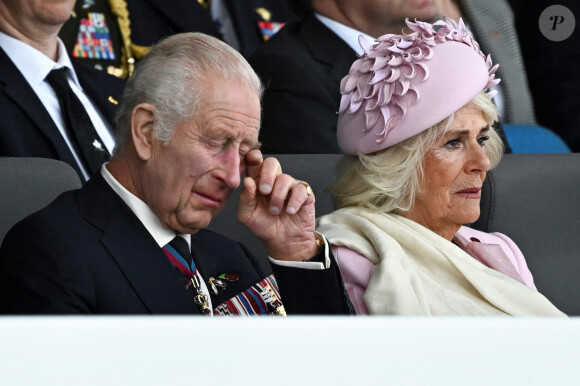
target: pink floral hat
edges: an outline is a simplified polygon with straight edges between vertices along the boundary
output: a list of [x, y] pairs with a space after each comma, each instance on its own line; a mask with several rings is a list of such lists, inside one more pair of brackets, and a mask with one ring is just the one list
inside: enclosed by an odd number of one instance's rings
[[[352, 65], [349, 73], [341, 80], [341, 95], [337, 132], [338, 144], [344, 153], [354, 155], [360, 152], [366, 154], [386, 148], [418, 134], [444, 119], [461, 108], [480, 92], [498, 84], [501, 79], [494, 79], [498, 65], [493, 66], [490, 56], [485, 56], [461, 19], [458, 24], [447, 16], [433, 24], [417, 21], [405, 20], [412, 33], [400, 35], [389, 34], [379, 37], [373, 45], [360, 36], [359, 42], [364, 52]], [[491, 90], [487, 95], [491, 98], [497, 93]]]

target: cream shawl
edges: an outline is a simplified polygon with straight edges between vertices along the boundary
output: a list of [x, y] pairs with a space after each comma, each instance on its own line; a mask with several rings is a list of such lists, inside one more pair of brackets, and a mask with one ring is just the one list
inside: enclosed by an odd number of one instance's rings
[[483, 265], [454, 244], [419, 224], [402, 216], [378, 213], [362, 208], [344, 208], [317, 219], [317, 231], [325, 235], [331, 244], [348, 247], [363, 255], [375, 264], [364, 298], [370, 314], [407, 315], [497, 315], [506, 314], [514, 316], [534, 315], [539, 316], [565, 316], [540, 293], [505, 275]]

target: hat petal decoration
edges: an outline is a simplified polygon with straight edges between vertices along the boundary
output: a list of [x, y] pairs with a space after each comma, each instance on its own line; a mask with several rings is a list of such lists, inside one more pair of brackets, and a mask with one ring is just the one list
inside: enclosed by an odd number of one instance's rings
[[413, 41], [404, 40], [397, 44], [397, 47], [403, 50], [407, 49], [408, 48], [413, 45]]
[[363, 101], [353, 101], [351, 98], [351, 102], [347, 112], [352, 113], [353, 113], [357, 112], [361, 105], [362, 105]]
[[394, 53], [401, 54], [405, 53], [403, 52], [405, 51], [401, 49], [395, 45], [392, 45], [387, 47], [388, 50]]
[[470, 33], [467, 29], [464, 23], [462, 18], [460, 18], [458, 23], [457, 25], [457, 29], [458, 33], [462, 36], [466, 36]]
[[493, 99], [497, 94], [498, 93], [497, 90], [492, 90], [490, 91], [489, 91], [485, 94], [491, 99]]
[[[415, 70], [415, 66], [408, 64], [401, 68], [401, 72], [404, 77], [408, 79], [412, 79], [417, 75], [417, 71]], [[405, 70], [408, 70], [408, 73], [405, 73]]]
[[431, 59], [432, 59], [433, 55], [434, 55], [433, 50], [431, 47], [428, 46], [424, 47], [423, 46], [423, 51], [427, 51], [426, 55], [424, 52], [424, 59], [428, 60]]
[[409, 54], [410, 58], [407, 62], [408, 62], [412, 60], [418, 60], [423, 58], [423, 52], [421, 48], [419, 47], [415, 47], [406, 52]]
[[377, 138], [376, 139], [376, 143], [380, 143], [384, 141], [391, 130], [395, 127], [398, 120], [396, 116], [397, 115], [392, 115], [387, 119], [382, 131], [376, 134]]
[[383, 83], [382, 88], [382, 100], [380, 97], [377, 101], [377, 102], [380, 106], [388, 104], [390, 101], [394, 92], [395, 88], [394, 86], [388, 83]]
[[363, 73], [367, 73], [370, 72], [373, 65], [373, 62], [371, 61], [363, 61], [361, 68], [360, 68], [359, 72]]
[[392, 69], [391, 67], [386, 67], [375, 71], [374, 75], [370, 83], [372, 85], [373, 85], [382, 81], [391, 75]]
[[337, 113], [340, 114], [345, 112], [350, 105], [351, 101], [350, 95], [349, 94], [345, 94], [341, 97], [339, 109]]
[[366, 109], [365, 107], [366, 112], [365, 114], [366, 122], [366, 126], [365, 124], [366, 129], [365, 131], [371, 130], [382, 116], [380, 109]]
[[356, 87], [358, 80], [358, 78], [353, 76], [349, 77], [347, 76], [342, 79], [340, 88], [342, 93], [345, 94], [352, 92]]
[[402, 114], [402, 118], [403, 117], [406, 115], [407, 111], [407, 104], [400, 96], [396, 96], [393, 101], [397, 107], [401, 110]]
[[352, 65], [349, 72], [351, 73], [356, 72], [361, 72], [361, 69], [362, 71], [365, 64], [365, 62], [359, 59], [357, 59]]
[[490, 88], [500, 83], [501, 79], [500, 78], [496, 78], [487, 82], [486, 88]]
[[401, 79], [401, 84], [403, 87], [403, 88], [400, 95], [405, 95], [407, 92], [410, 86], [410, 82], [408, 79], [404, 78], [405, 79]]
[[366, 98], [364, 97], [368, 96], [372, 89], [372, 86], [370, 82], [372, 78], [373, 78], [372, 73], [368, 73], [366, 76], [360, 77], [356, 87], [358, 91], [359, 90], [361, 99], [362, 98]]
[[364, 98], [364, 94], [361, 93], [360, 89], [357, 88], [354, 92], [352, 96], [352, 100], [355, 102], [362, 102]]
[[412, 84], [411, 84], [409, 88], [409, 91], [414, 93], [415, 95], [415, 99], [413, 102], [413, 103], [417, 103], [419, 101], [420, 97], [420, 92], [416, 86]]
[[384, 80], [387, 82], [392, 83], [400, 78], [400, 69], [395, 67], [394, 68], [390, 68], [390, 76], [386, 79]]
[[389, 61], [392, 58], [390, 57], [383, 57], [385, 56], [381, 57], [375, 58], [374, 63], [370, 70], [372, 71], [376, 71], [387, 66]]
[[388, 126], [388, 121], [392, 119], [392, 120], [396, 121], [396, 117], [394, 114], [392, 117], [390, 110], [388, 106], [381, 106], [380, 108], [382, 117], [383, 117], [385, 125]]
[[423, 70], [424, 74], [424, 76], [422, 80], [423, 81], [427, 80], [429, 77], [430, 71], [429, 73], [429, 68], [426, 64], [422, 63], [416, 63], [417, 66]]
[[385, 34], [376, 39], [376, 40], [380, 42], [383, 41], [389, 41], [395, 37], [397, 37], [397, 35], [395, 34]]
[[373, 99], [376, 101], [380, 100], [381, 99], [380, 95], [377, 95], [377, 94], [382, 92], [382, 86], [381, 88], [379, 84], [376, 84], [372, 85], [372, 86], [370, 95], [365, 96], [365, 99]]
[[398, 66], [404, 62], [403, 58], [400, 56], [391, 56], [391, 58], [388, 63], [388, 65], [393, 66]]
[[367, 40], [363, 35], [360, 35], [358, 39], [360, 45], [364, 52], [364, 53], [368, 54], [372, 49], [372, 44], [369, 42]]

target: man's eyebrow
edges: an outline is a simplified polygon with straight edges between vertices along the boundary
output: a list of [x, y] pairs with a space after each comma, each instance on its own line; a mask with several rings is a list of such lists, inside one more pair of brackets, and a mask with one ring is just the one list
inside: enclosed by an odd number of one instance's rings
[[228, 131], [211, 129], [209, 130], [204, 130], [202, 133], [203, 137], [210, 138], [220, 138], [227, 139], [234, 138], [231, 133], [227, 132]]
[[259, 150], [262, 146], [262, 143], [259, 141], [255, 141], [257, 142], [250, 143], [251, 149], [252, 150], [257, 149], [255, 150]]

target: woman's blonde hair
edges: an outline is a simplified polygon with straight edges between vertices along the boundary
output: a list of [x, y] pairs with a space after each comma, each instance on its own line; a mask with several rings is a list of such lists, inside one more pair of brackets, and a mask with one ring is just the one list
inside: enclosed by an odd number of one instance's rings
[[[423, 177], [423, 160], [427, 152], [445, 133], [453, 123], [456, 112], [447, 118], [413, 137], [378, 152], [353, 156], [343, 156], [337, 167], [337, 178], [335, 182], [328, 190], [333, 197], [333, 202], [336, 209], [353, 206], [360, 206], [384, 213], [392, 212], [402, 214], [410, 210], [413, 205]], [[498, 118], [497, 108], [484, 92], [480, 92], [465, 106], [472, 106], [482, 111], [485, 120], [489, 126], [489, 140], [485, 142], [485, 151], [490, 161], [492, 169], [498, 164], [503, 154], [503, 144], [499, 136], [491, 126]]]

